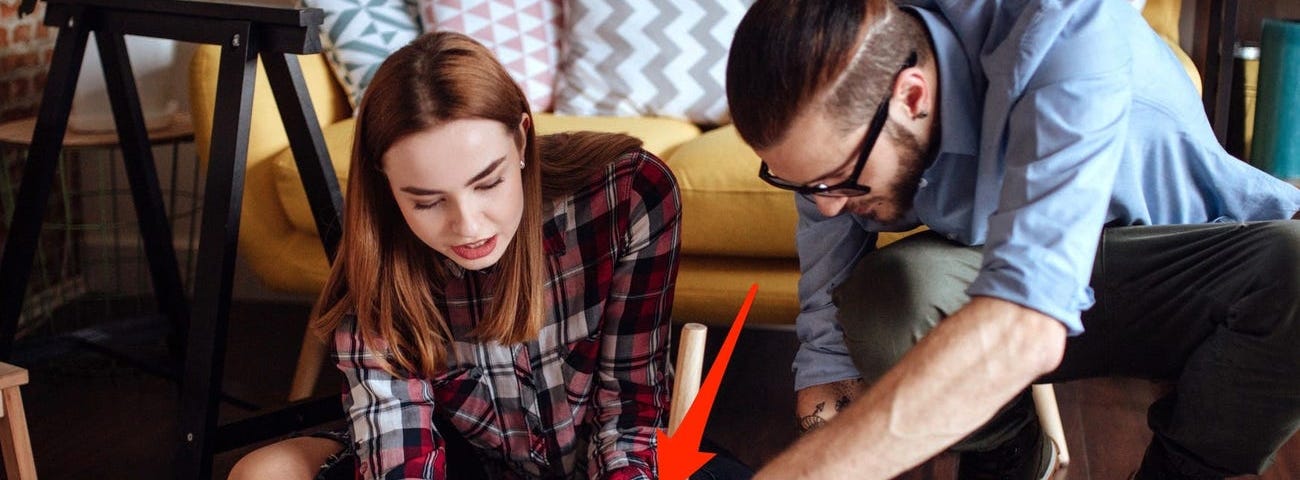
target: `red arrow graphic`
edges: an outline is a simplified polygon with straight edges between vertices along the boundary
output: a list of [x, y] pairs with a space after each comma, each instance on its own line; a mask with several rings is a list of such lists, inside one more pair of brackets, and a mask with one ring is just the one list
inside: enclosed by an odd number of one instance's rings
[[758, 288], [757, 284], [752, 284], [731, 328], [699, 391], [673, 436], [668, 436], [663, 429], [657, 433], [658, 444], [659, 478], [663, 480], [688, 480], [691, 475], [711, 459], [716, 454], [699, 452], [699, 448], [706, 423], [714, 402], [722, 377], [725, 372], [739, 334], [744, 324]]

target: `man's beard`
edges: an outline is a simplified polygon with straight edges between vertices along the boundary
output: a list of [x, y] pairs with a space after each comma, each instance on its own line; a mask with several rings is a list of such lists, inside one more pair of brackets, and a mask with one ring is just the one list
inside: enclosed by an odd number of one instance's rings
[[923, 146], [915, 134], [888, 121], [885, 126], [885, 134], [896, 143], [897, 157], [899, 172], [886, 185], [888, 189], [883, 189], [881, 197], [869, 196], [863, 199], [864, 204], [858, 208], [865, 211], [871, 203], [880, 203], [877, 208], [872, 209], [868, 218], [885, 225], [896, 223], [908, 212], [912, 210], [914, 202], [927, 161], [932, 155], [936, 145], [932, 142], [930, 146]]

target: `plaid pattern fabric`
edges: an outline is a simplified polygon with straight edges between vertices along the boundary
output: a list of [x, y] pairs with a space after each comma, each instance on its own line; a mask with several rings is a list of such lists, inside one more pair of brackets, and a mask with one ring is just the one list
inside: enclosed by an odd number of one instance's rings
[[494, 271], [465, 271], [455, 267], [438, 301], [455, 339], [449, 369], [432, 379], [390, 376], [375, 363], [386, 347], [364, 344], [352, 320], [345, 321], [335, 334], [336, 359], [350, 386], [343, 400], [350, 417], [358, 459], [359, 478], [444, 478], [446, 474], [441, 440], [431, 421], [435, 414], [451, 423], [479, 452], [492, 478], [525, 478], [645, 480], [657, 478], [655, 430], [666, 424], [671, 373], [668, 368], [669, 319], [680, 244], [680, 205], [675, 181], [666, 166], [651, 154], [639, 151], [623, 155], [587, 187], [553, 203], [543, 231], [548, 259], [546, 291], [550, 311], [537, 339], [521, 344], [478, 343], [467, 336], [490, 305]]

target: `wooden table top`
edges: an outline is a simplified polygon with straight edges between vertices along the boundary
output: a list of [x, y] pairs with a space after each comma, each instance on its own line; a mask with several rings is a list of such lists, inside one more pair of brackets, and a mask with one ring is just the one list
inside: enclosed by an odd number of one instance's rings
[[[168, 125], [148, 132], [150, 143], [164, 143], [190, 140], [194, 137], [190, 116], [184, 112], [175, 114]], [[116, 131], [100, 132], [79, 132], [69, 129], [64, 135], [63, 148], [81, 148], [114, 147], [120, 145]], [[30, 146], [36, 122], [35, 116], [0, 124], [0, 144], [24, 147]]]

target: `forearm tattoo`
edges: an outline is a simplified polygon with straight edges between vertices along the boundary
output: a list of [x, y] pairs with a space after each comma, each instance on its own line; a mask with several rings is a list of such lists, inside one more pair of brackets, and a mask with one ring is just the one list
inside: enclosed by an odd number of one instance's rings
[[825, 425], [826, 419], [821, 416], [821, 412], [824, 410], [825, 402], [821, 402], [816, 405], [814, 412], [799, 419], [799, 434], [805, 434], [821, 427]]
[[865, 385], [865, 381], [861, 379], [856, 379], [849, 381], [839, 382], [834, 385], [835, 394], [838, 398], [836, 405], [836, 412], [842, 410], [854, 397], [855, 399]]
[[833, 386], [834, 404], [834, 413], [830, 415], [823, 415], [826, 410], [826, 402], [818, 403], [811, 414], [799, 418], [799, 434], [805, 434], [824, 426], [830, 417], [842, 411], [856, 396], [865, 382], [860, 379], [850, 381], [838, 382]]

